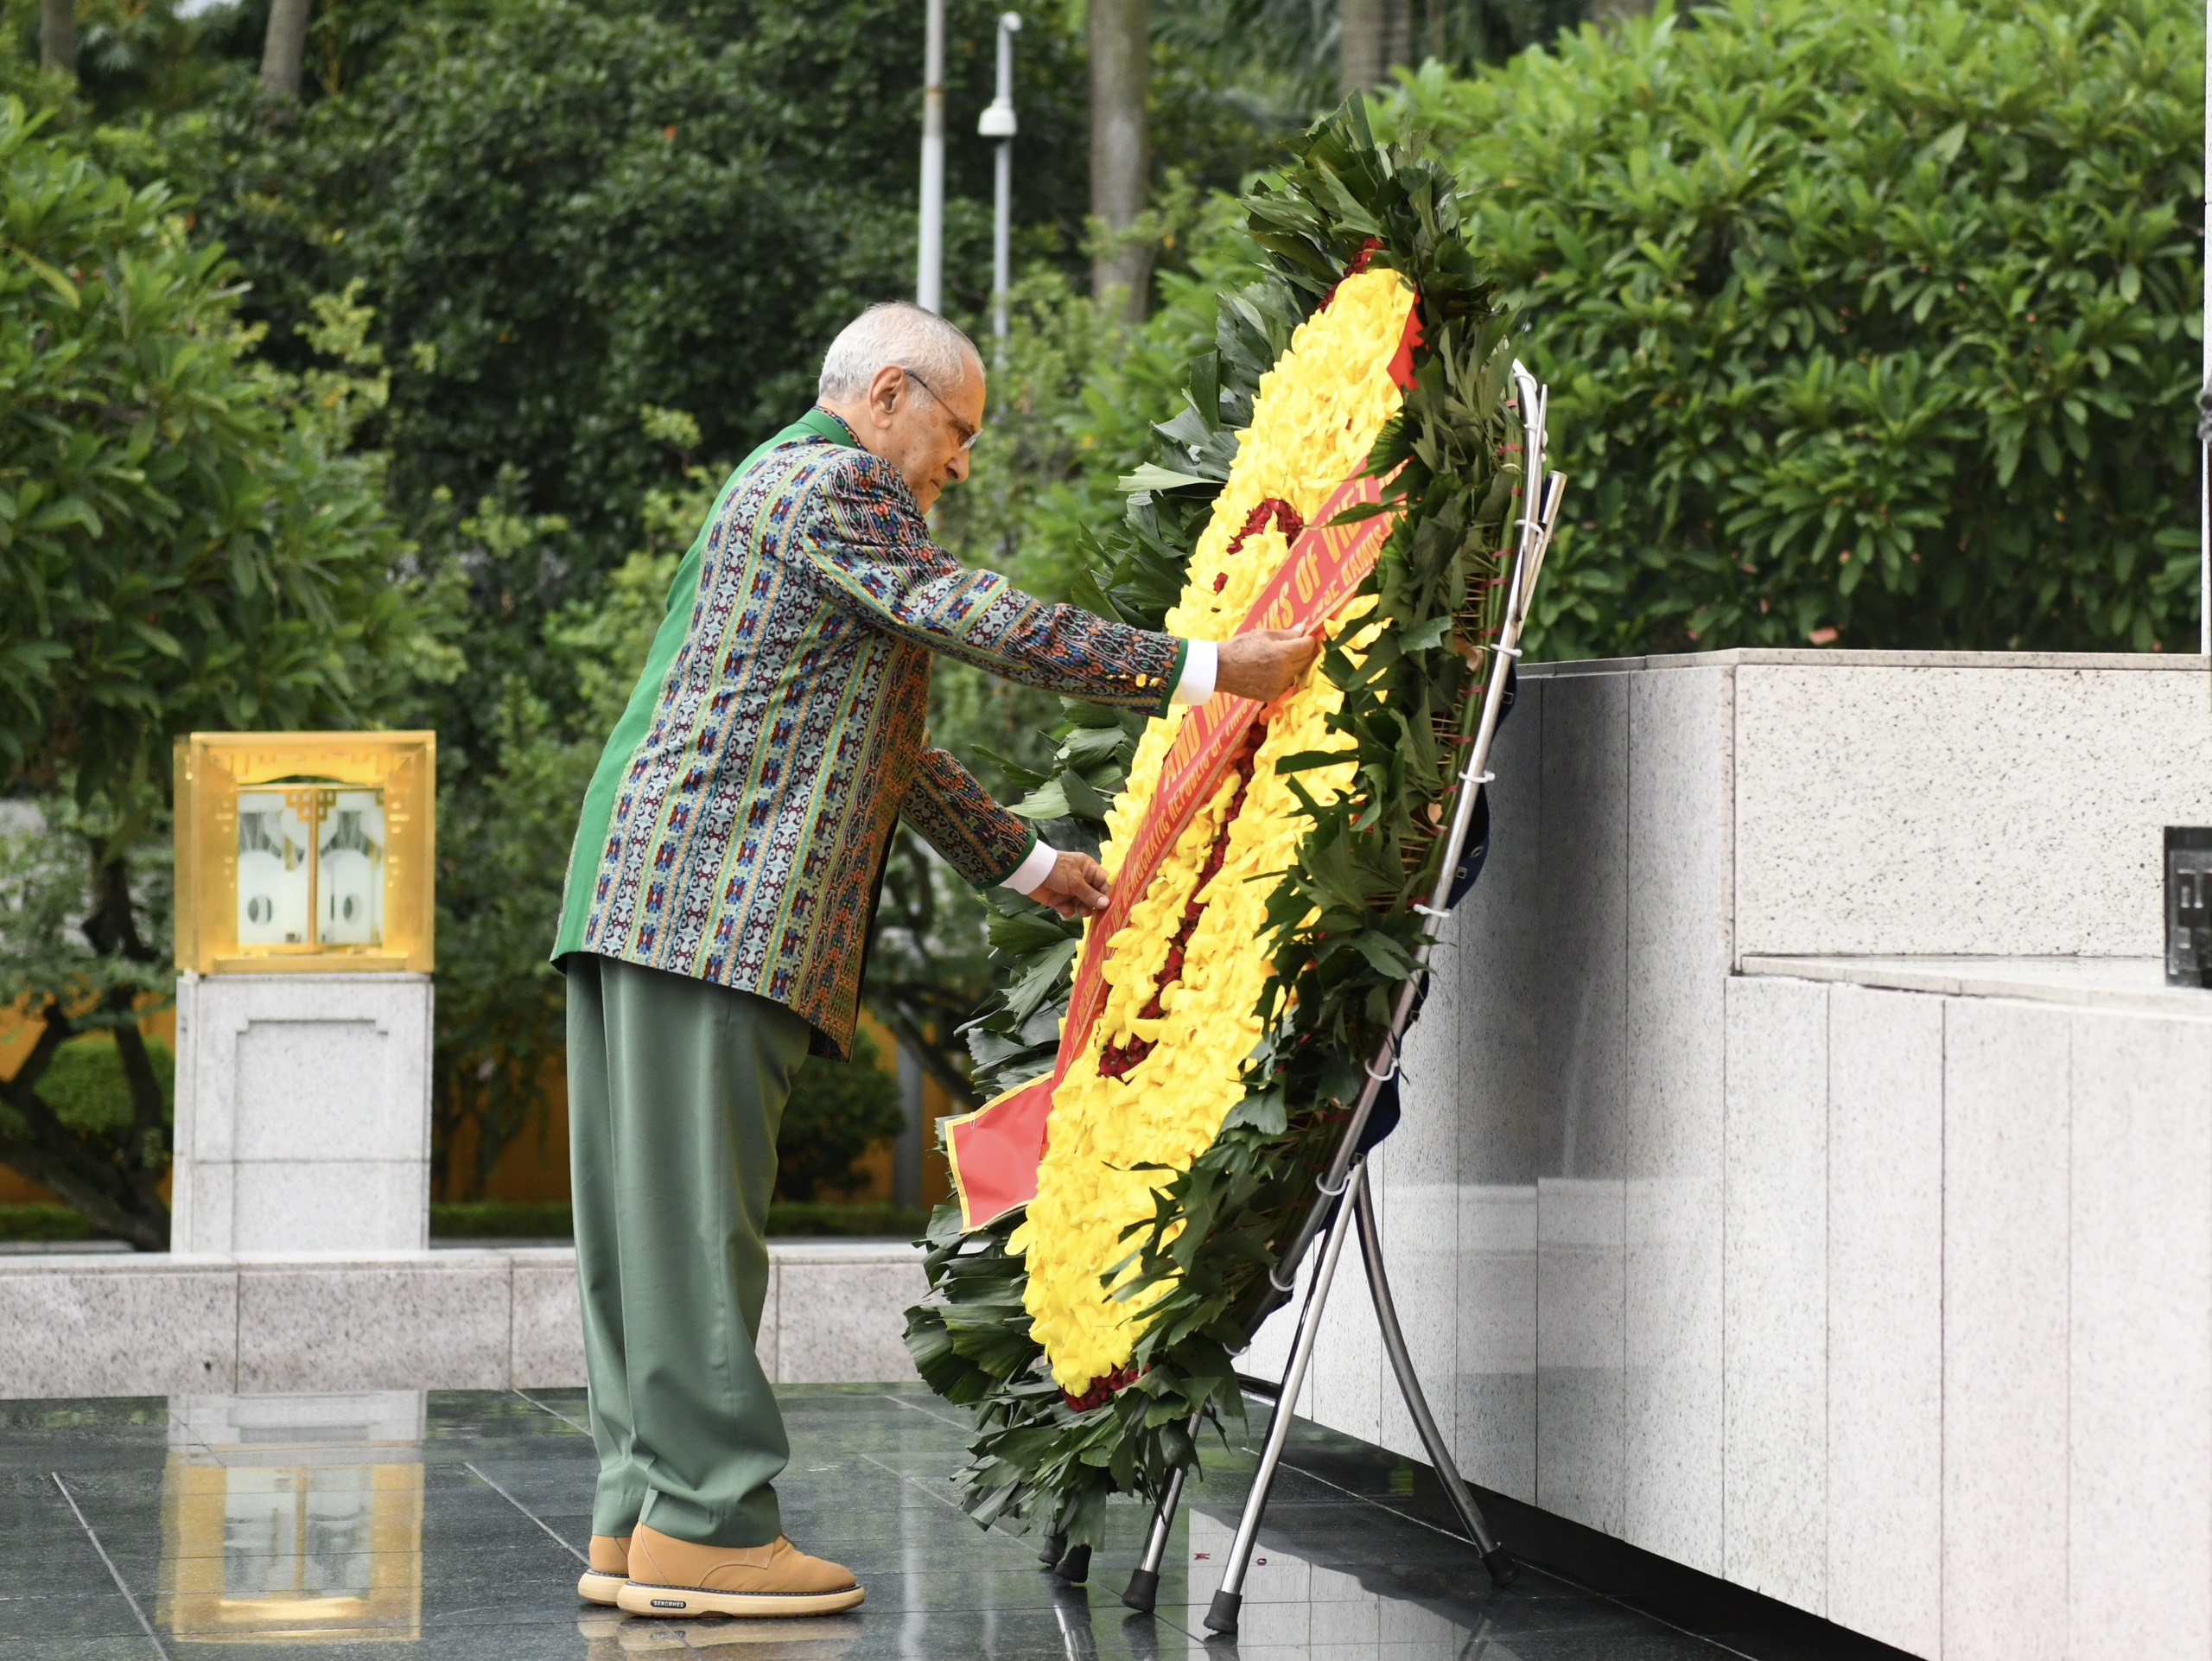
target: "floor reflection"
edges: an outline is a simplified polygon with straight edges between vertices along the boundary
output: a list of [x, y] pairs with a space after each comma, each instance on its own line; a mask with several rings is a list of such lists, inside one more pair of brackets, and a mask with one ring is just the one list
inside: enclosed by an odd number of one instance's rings
[[[1449, 1604], [1408, 1594], [1412, 1589], [1393, 1571], [1406, 1565], [1362, 1561], [1361, 1539], [1348, 1532], [1331, 1551], [1300, 1551], [1277, 1541], [1259, 1548], [1248, 1571], [1236, 1648], [1257, 1654], [1367, 1652], [1446, 1657], [1489, 1653], [1479, 1642], [1490, 1635], [1491, 1620], [1478, 1604]], [[1233, 1541], [1236, 1519], [1199, 1512], [1189, 1520], [1187, 1594], [1192, 1626], [1198, 1626], [1220, 1582]], [[1192, 1651], [1213, 1661], [1229, 1661], [1222, 1640], [1215, 1639]], [[1347, 1509], [1335, 1522], [1356, 1531], [1364, 1519]]]
[[624, 1661], [625, 1658], [645, 1656], [703, 1656], [733, 1661], [836, 1661], [850, 1654], [863, 1636], [865, 1618], [858, 1614], [802, 1620], [726, 1620], [667, 1621], [630, 1620], [613, 1612], [592, 1612], [579, 1617], [575, 1626], [585, 1645], [583, 1661]]
[[594, 1463], [580, 1391], [436, 1392], [0, 1404], [0, 1535], [20, 1582], [0, 1591], [0, 1654], [9, 1661], [598, 1661], [701, 1655], [741, 1661], [1699, 1661], [1716, 1650], [1531, 1570], [1510, 1593], [1492, 1590], [1468, 1545], [1437, 1525], [1446, 1512], [1415, 1491], [1403, 1461], [1309, 1426], [1294, 1432], [1233, 1640], [1209, 1639], [1201, 1621], [1218, 1581], [1266, 1410], [1255, 1403], [1248, 1437], [1210, 1457], [1164, 1562], [1157, 1615], [1135, 1617], [1119, 1602], [1149, 1517], [1141, 1503], [1115, 1501], [1085, 1587], [1040, 1571], [1032, 1540], [973, 1525], [954, 1498], [967, 1426], [919, 1389], [817, 1386], [784, 1392], [796, 1460], [780, 1485], [786, 1528], [803, 1546], [849, 1564], [869, 1590], [852, 1614], [811, 1621], [643, 1620], [578, 1604], [575, 1577], [588, 1531]]
[[1083, 1588], [1048, 1581], [1052, 1610], [1059, 1632], [1065, 1661], [1097, 1661], [1099, 1647], [1092, 1627], [1087, 1592]]
[[162, 1482], [162, 1553], [157, 1624], [180, 1643], [414, 1642], [421, 1634], [425, 1398], [420, 1391], [302, 1397], [186, 1397], [170, 1401], [170, 1449]]

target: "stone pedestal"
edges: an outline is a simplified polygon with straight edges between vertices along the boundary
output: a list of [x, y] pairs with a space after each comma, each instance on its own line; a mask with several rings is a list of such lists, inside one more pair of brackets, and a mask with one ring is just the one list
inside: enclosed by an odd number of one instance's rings
[[178, 979], [176, 1105], [172, 1251], [205, 1255], [421, 1251], [427, 1248], [433, 985], [427, 974], [185, 975]]

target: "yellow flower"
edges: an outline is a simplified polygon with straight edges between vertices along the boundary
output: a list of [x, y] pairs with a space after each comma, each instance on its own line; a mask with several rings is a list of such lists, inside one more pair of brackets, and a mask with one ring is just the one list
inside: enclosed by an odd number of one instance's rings
[[[1054, 1093], [1037, 1194], [1009, 1246], [1026, 1257], [1025, 1303], [1058, 1384], [1075, 1394], [1128, 1363], [1157, 1291], [1119, 1296], [1133, 1276], [1131, 1229], [1154, 1216], [1154, 1194], [1207, 1149], [1243, 1095], [1242, 1065], [1263, 1034], [1257, 1011], [1270, 968], [1262, 941], [1268, 897], [1295, 857], [1302, 827], [1289, 781], [1274, 770], [1284, 754], [1341, 747], [1326, 730], [1342, 697], [1318, 672], [1280, 708], [1252, 758], [1249, 782], [1232, 773], [1197, 814], [1110, 943], [1103, 1012]], [[1285, 501], [1308, 523], [1336, 486], [1358, 472], [1402, 396], [1389, 374], [1414, 296], [1395, 271], [1374, 270], [1344, 279], [1329, 306], [1299, 328], [1283, 357], [1262, 379], [1252, 419], [1165, 627], [1179, 636], [1228, 640], [1286, 558], [1289, 543], [1274, 520], [1229, 550], [1262, 503]], [[1102, 863], [1116, 875], [1154, 797], [1183, 710], [1152, 721], [1139, 742], [1127, 786], [1110, 810]], [[1329, 800], [1350, 782], [1350, 763], [1295, 775], [1317, 800]], [[1166, 972], [1195, 902], [1178, 973]], [[1219, 843], [1222, 862], [1210, 879], [1203, 875]]]

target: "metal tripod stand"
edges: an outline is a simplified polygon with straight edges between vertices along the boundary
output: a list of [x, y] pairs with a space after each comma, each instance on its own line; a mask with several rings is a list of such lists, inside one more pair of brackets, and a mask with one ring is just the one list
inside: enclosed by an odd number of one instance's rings
[[[1389, 1026], [1376, 1055], [1365, 1066], [1366, 1081], [1303, 1223], [1268, 1276], [1274, 1290], [1286, 1296], [1293, 1290], [1299, 1266], [1319, 1235], [1322, 1252], [1302, 1308], [1277, 1405], [1231, 1548], [1223, 1582], [1205, 1620], [1217, 1635], [1236, 1631], [1246, 1572], [1317, 1340], [1319, 1327], [1345, 1241], [1356, 1228], [1383, 1345], [1423, 1446], [1457, 1514], [1497, 1585], [1509, 1584], [1516, 1571], [1510, 1556], [1491, 1534], [1435, 1423], [1405, 1343], [1386, 1275], [1379, 1229], [1367, 1175], [1365, 1132], [1382, 1089], [1396, 1077], [1403, 1034], [1421, 1001], [1429, 959], [1450, 905], [1461, 893], [1460, 870], [1481, 787], [1492, 778], [1486, 767], [1537, 576], [1556, 523], [1565, 479], [1545, 466], [1546, 391], [1518, 360], [1512, 366], [1524, 447], [1523, 512], [1482, 710], [1467, 767], [1459, 776], [1444, 858], [1430, 903], [1417, 907], [1426, 922], [1413, 973], [1402, 986]], [[1186, 1474], [1177, 1469], [1155, 1511], [1143, 1557], [1122, 1601], [1132, 1608], [1150, 1613]]]
[[[1509, 1552], [1492, 1535], [1434, 1421], [1406, 1344], [1387, 1277], [1374, 1204], [1363, 1159], [1356, 1166], [1350, 1189], [1351, 1204], [1338, 1206], [1324, 1238], [1320, 1262], [1301, 1312], [1276, 1407], [1229, 1558], [1228, 1571], [1205, 1620], [1215, 1632], [1234, 1632], [1237, 1625], [1243, 1581], [1256, 1541], [1257, 1530], [1286, 1445], [1294, 1407], [1309, 1368], [1322, 1313], [1345, 1241], [1356, 1231], [1384, 1348], [1420, 1438], [1449, 1500], [1496, 1583], [1509, 1584], [1517, 1570]], [[1122, 1601], [1148, 1613], [1155, 1606], [1160, 1574], [1186, 1474], [1179, 1467], [1154, 1513], [1146, 1550]]]

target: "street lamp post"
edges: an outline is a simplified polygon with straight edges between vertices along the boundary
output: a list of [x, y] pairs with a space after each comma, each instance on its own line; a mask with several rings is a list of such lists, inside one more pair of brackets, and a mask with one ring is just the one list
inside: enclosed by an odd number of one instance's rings
[[924, 124], [921, 158], [919, 231], [918, 255], [917, 304], [932, 313], [942, 312], [943, 230], [944, 172], [944, 105], [945, 0], [926, 0]]
[[1007, 330], [1007, 292], [1010, 283], [1010, 245], [1012, 142], [1018, 128], [1012, 101], [1014, 35], [1022, 28], [1020, 16], [1009, 10], [1000, 15], [996, 39], [996, 89], [995, 99], [982, 114], [978, 123], [979, 136], [997, 140], [995, 163], [993, 325], [995, 367], [1004, 367]]

